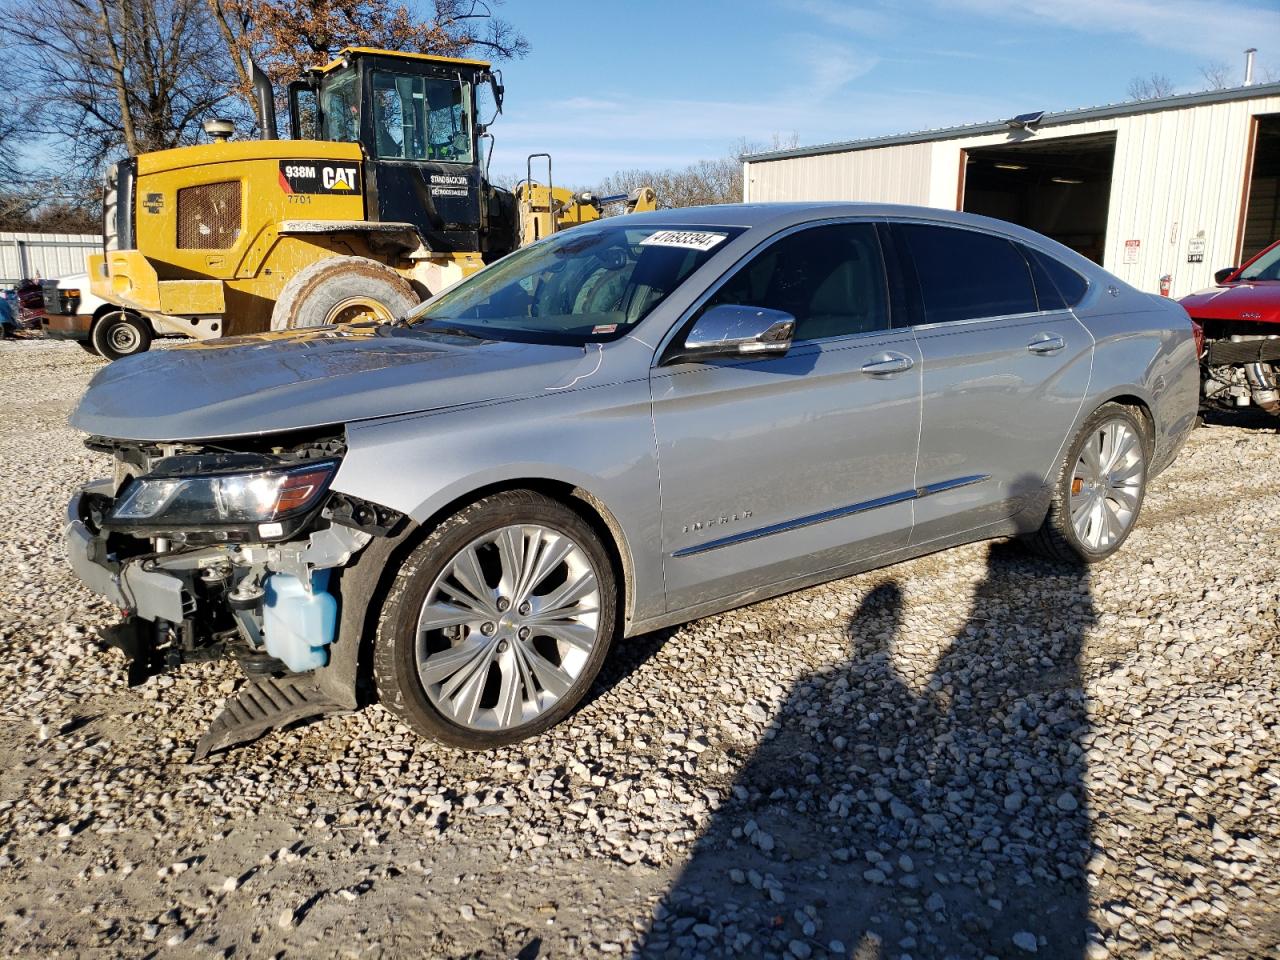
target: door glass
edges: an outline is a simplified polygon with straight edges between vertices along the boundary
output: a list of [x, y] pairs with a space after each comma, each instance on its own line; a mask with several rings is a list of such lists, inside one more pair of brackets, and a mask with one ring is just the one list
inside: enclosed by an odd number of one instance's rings
[[[1082, 299], [1088, 287], [1088, 281], [1074, 270], [1052, 257], [1035, 250], [1028, 250], [1029, 257], [1036, 279], [1037, 291], [1042, 287], [1042, 276], [1049, 281], [1066, 306], [1073, 307]], [[1052, 309], [1047, 306], [1042, 309]]]
[[453, 80], [379, 72], [373, 73], [373, 106], [377, 156], [384, 158], [471, 163], [472, 147], [469, 85]]
[[924, 303], [926, 324], [1035, 312], [1038, 308], [1029, 265], [1010, 241], [989, 234], [943, 226], [920, 224], [894, 224], [894, 229], [904, 240], [914, 262]]
[[817, 226], [791, 234], [768, 246], [728, 280], [705, 306], [728, 304], [762, 307], [784, 311], [796, 317], [795, 340], [816, 340], [886, 329], [889, 325], [884, 270], [874, 225], [865, 222]]
[[323, 78], [320, 99], [323, 122], [323, 140], [341, 142], [357, 142], [359, 138], [359, 91], [356, 71], [351, 68]]

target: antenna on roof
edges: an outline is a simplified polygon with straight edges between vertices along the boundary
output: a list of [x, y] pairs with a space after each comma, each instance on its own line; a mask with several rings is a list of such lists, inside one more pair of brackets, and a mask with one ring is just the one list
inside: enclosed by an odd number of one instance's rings
[[1028, 130], [1032, 127], [1039, 124], [1044, 114], [1044, 111], [1037, 111], [1018, 115], [1005, 121], [1006, 125], [1012, 129], [1019, 129]]

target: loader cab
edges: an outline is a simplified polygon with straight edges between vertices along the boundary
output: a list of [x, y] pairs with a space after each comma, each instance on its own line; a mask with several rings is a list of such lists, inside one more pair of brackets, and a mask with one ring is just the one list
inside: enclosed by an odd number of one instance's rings
[[290, 86], [291, 131], [294, 138], [360, 143], [364, 157], [363, 186], [368, 221], [413, 224], [427, 248], [435, 252], [492, 252], [500, 255], [510, 250], [509, 229], [495, 213], [495, 196], [484, 179], [480, 161], [480, 122], [477, 116], [477, 86], [489, 82], [500, 104], [501, 89], [486, 62], [355, 48], [344, 50], [337, 59]]

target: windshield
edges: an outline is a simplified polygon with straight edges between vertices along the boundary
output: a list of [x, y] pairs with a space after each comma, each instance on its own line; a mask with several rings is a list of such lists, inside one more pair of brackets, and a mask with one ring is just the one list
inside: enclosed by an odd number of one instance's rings
[[323, 123], [322, 140], [341, 142], [358, 142], [360, 133], [359, 112], [359, 92], [356, 69], [347, 68], [326, 75], [322, 82], [320, 94], [320, 106]]
[[412, 312], [406, 322], [443, 324], [485, 337], [536, 342], [577, 344], [616, 339], [632, 329], [690, 275], [744, 228], [734, 227], [633, 225], [620, 218], [574, 228], [515, 252]]
[[373, 75], [373, 113], [378, 157], [387, 158], [471, 163], [472, 155], [470, 85], [453, 80], [375, 71]]
[[1253, 281], [1264, 280], [1280, 280], [1280, 244], [1277, 244], [1244, 269], [1236, 279]]

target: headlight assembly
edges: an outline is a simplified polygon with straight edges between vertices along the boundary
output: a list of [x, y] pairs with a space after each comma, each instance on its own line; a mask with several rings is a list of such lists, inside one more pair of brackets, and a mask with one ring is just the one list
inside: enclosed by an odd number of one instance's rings
[[271, 524], [296, 516], [313, 508], [325, 492], [337, 468], [337, 461], [325, 461], [284, 468], [190, 476], [165, 476], [153, 474], [136, 479], [117, 501], [109, 517], [109, 523], [132, 526], [184, 528], [252, 524]]

